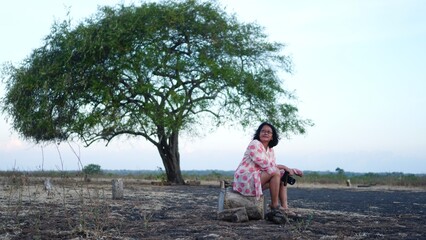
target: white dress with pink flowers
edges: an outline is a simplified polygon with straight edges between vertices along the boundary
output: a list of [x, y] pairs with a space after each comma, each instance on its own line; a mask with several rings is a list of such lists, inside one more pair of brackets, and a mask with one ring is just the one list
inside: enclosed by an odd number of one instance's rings
[[244, 156], [234, 175], [233, 190], [247, 196], [255, 196], [258, 198], [263, 195], [261, 182], [260, 180], [261, 172], [264, 171], [270, 174], [275, 173], [278, 169], [276, 163], [275, 154], [273, 148], [269, 148], [265, 149], [264, 145], [258, 140], [252, 140], [245, 151]]

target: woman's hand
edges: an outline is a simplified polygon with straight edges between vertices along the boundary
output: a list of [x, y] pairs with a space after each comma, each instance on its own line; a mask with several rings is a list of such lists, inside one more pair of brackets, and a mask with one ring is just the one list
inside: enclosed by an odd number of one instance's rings
[[289, 168], [285, 169], [285, 171], [289, 173], [290, 176], [294, 175], [295, 173], [293, 169]]
[[288, 166], [278, 164], [278, 166], [277, 164], [278, 169], [283, 170], [287, 172], [289, 172], [289, 176], [296, 175], [300, 177], [304, 176], [303, 175], [303, 171], [299, 170], [300, 169], [292, 168], [294, 169], [287, 167]]
[[298, 169], [294, 168], [293, 170], [292, 168], [293, 173], [298, 176], [301, 177], [303, 176], [303, 171], [302, 171]]
[[291, 168], [289, 168], [287, 166], [279, 164], [277, 164], [278, 169], [286, 171], [287, 171]]

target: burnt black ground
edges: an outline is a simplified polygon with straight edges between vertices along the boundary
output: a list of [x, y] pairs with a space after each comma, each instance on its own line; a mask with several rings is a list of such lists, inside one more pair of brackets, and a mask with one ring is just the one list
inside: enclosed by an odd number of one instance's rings
[[[298, 188], [294, 189], [290, 188], [289, 191], [290, 201], [294, 202], [293, 206], [302, 208], [311, 207], [320, 210], [341, 211], [365, 214], [378, 214], [390, 217], [411, 214], [420, 216], [426, 214], [426, 192], [417, 192], [402, 190], [382, 190], [354, 189], [306, 189]], [[426, 217], [423, 221], [426, 225]]]
[[[269, 239], [283, 239], [290, 238], [311, 239], [326, 238], [333, 239], [426, 239], [426, 220], [425, 216], [426, 210], [426, 192], [420, 191], [367, 189], [353, 188], [348, 189], [316, 188], [299, 188], [289, 187], [289, 204], [305, 217], [284, 226], [278, 226], [264, 220], [250, 222], [245, 224], [219, 223], [227, 227], [221, 236], [242, 239], [254, 239], [258, 238]], [[207, 214], [212, 216], [204, 219], [213, 225], [217, 224], [214, 214], [217, 190], [213, 188], [197, 187], [190, 187], [192, 193], [205, 199], [212, 199], [213, 204], [209, 201], [201, 200], [197, 203], [208, 206]], [[171, 191], [187, 191], [186, 187], [171, 188]]]
[[[0, 239], [426, 239], [426, 190], [387, 190], [363, 188], [337, 188], [297, 187], [293, 186], [289, 188], [289, 205], [304, 216], [285, 225], [277, 225], [265, 220], [259, 220], [242, 223], [225, 222], [217, 219], [217, 204], [220, 190], [218, 186], [156, 186], [132, 182], [125, 182], [125, 197], [121, 200], [111, 200], [110, 182], [89, 182], [83, 186], [69, 183], [64, 187], [57, 186], [55, 197], [46, 197], [43, 192], [37, 192], [38, 196], [26, 201], [24, 196], [20, 201], [11, 200], [12, 191], [6, 186], [1, 187], [0, 210]], [[36, 185], [30, 187], [40, 189]], [[34, 192], [28, 196], [34, 196]]]

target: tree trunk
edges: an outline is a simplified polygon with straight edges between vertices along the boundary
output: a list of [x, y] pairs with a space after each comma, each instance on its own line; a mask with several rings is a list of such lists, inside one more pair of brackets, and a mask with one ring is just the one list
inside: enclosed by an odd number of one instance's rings
[[166, 173], [168, 182], [181, 185], [184, 185], [185, 183], [181, 173], [180, 164], [180, 157], [178, 147], [178, 132], [173, 132], [169, 138], [161, 137], [158, 138], [162, 139], [158, 143], [157, 148], [160, 154]]

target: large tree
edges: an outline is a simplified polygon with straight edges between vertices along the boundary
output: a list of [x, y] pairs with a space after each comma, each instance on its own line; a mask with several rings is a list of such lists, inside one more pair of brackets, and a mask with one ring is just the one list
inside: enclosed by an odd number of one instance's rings
[[180, 133], [205, 125], [216, 126], [228, 123], [240, 124], [244, 127], [258, 125], [260, 121], [269, 121], [285, 134], [303, 134], [311, 122], [298, 116], [298, 109], [292, 102], [294, 96], [282, 87], [282, 72], [291, 72], [291, 60], [282, 54], [283, 44], [268, 41], [263, 28], [257, 24], [239, 22], [234, 15], [227, 14], [215, 1], [199, 1], [195, 0], [144, 3], [140, 5], [101, 7], [95, 15], [74, 26], [69, 20], [54, 23], [51, 32], [45, 39], [43, 46], [34, 50], [19, 66], [7, 65], [5, 77], [6, 93], [2, 100], [2, 109], [12, 121], [13, 128], [24, 138], [37, 142], [60, 141], [79, 139], [87, 146], [100, 140], [110, 141], [119, 135], [141, 136], [156, 146], [163, 162], [169, 182], [180, 184], [185, 183], [181, 175], [178, 142]]

